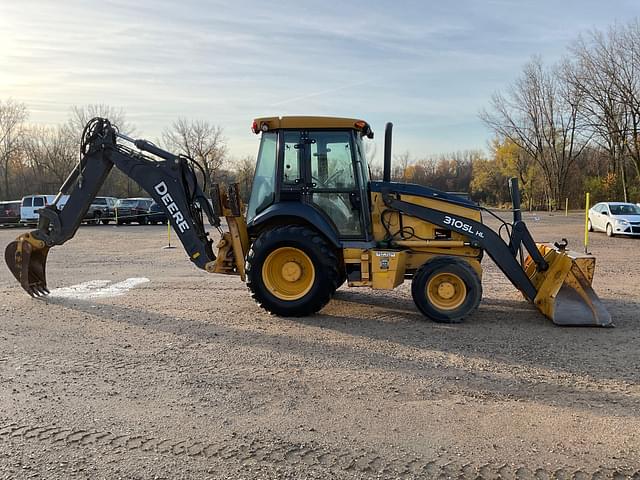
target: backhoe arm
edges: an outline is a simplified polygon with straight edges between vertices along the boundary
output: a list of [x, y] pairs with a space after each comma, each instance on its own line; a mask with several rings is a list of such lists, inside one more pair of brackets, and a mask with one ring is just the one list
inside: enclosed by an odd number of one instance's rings
[[[161, 206], [178, 236], [190, 259], [199, 268], [213, 271], [215, 258], [212, 248], [212, 243], [203, 225], [203, 212], [207, 217], [212, 226], [220, 227], [220, 223], [198, 183], [193, 166], [197, 164], [192, 159], [167, 152], [144, 140], [135, 140], [119, 133], [106, 119], [97, 118], [90, 121], [84, 129], [81, 150], [81, 159], [62, 186], [54, 202], [40, 211], [39, 224], [37, 229], [21, 236], [6, 247], [5, 259], [9, 268], [25, 290], [33, 296], [48, 293], [45, 268], [48, 251], [52, 246], [61, 245], [74, 236], [92, 202], [114, 165], [131, 179], [135, 181]], [[56, 205], [63, 194], [70, 194], [67, 202], [60, 210]], [[117, 142], [118, 137], [134, 144], [138, 151]], [[160, 158], [159, 160], [143, 155], [142, 150]]]

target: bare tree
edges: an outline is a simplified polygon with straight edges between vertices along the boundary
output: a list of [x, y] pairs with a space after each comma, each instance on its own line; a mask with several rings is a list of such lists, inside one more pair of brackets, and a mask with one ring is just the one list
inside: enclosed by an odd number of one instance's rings
[[636, 174], [640, 177], [640, 20], [636, 19], [618, 31], [612, 27], [609, 31], [608, 41], [611, 54], [611, 62], [615, 65], [616, 73], [615, 79], [620, 102], [627, 116], [626, 140], [625, 145], [636, 170]]
[[506, 96], [499, 93], [494, 94], [491, 100], [491, 111], [482, 110], [479, 117], [500, 137], [508, 139], [524, 150], [539, 166], [543, 174], [549, 197], [557, 206], [561, 204], [566, 192], [569, 174], [574, 164], [587, 144], [589, 139], [580, 139], [583, 131], [578, 121], [578, 112], [582, 102], [582, 93], [560, 79], [557, 70], [544, 69], [540, 59], [534, 59], [524, 67], [522, 75], [509, 90]]
[[0, 196], [9, 199], [12, 192], [10, 190], [10, 172], [12, 163], [19, 156], [24, 132], [24, 123], [28, 117], [28, 113], [25, 104], [14, 101], [10, 99], [4, 102], [0, 100], [0, 166], [2, 170], [4, 188]]
[[60, 125], [56, 127], [36, 126], [30, 126], [24, 144], [24, 152], [28, 163], [40, 179], [55, 186], [61, 185], [73, 167], [74, 163], [78, 163], [78, 152], [74, 137], [65, 126]]
[[256, 164], [256, 160], [251, 156], [246, 156], [236, 163], [235, 170], [236, 180], [240, 187], [240, 191], [242, 198], [245, 203], [249, 200], [254, 174]]
[[206, 121], [190, 121], [181, 117], [163, 132], [163, 140], [167, 147], [190, 157], [202, 164], [208, 180], [215, 181], [219, 171], [225, 163], [227, 152], [226, 140], [223, 135], [223, 129]]
[[622, 73], [619, 59], [624, 55], [615, 45], [616, 30], [610, 30], [607, 36], [598, 31], [591, 32], [586, 39], [581, 37], [570, 49], [571, 57], [565, 60], [562, 69], [562, 79], [583, 95], [583, 100], [579, 113], [585, 127], [593, 133], [593, 140], [596, 145], [607, 153], [609, 160], [609, 172], [619, 173], [622, 180], [623, 194], [626, 202], [628, 197], [625, 162], [628, 150], [627, 141], [631, 124], [630, 108], [623, 102], [619, 84]]
[[90, 119], [96, 117], [106, 118], [123, 133], [131, 136], [135, 134], [135, 126], [128, 121], [125, 111], [121, 108], [114, 107], [104, 104], [90, 104], [82, 106], [72, 106], [70, 110], [70, 116], [67, 122], [66, 127], [76, 136], [79, 145], [81, 132]]
[[[123, 133], [135, 137], [136, 133], [136, 128], [128, 119], [124, 109], [104, 104], [89, 104], [81, 106], [72, 106], [70, 110], [70, 115], [64, 127], [66, 134], [73, 138], [75, 147], [77, 152], [76, 159], [79, 154], [80, 137], [84, 128], [88, 121], [95, 117], [106, 118]], [[135, 195], [144, 194], [144, 190], [127, 176], [117, 169], [113, 169], [107, 178], [100, 192], [109, 195], [124, 195], [128, 196]]]
[[405, 178], [407, 175], [407, 170], [412, 161], [410, 152], [408, 150], [400, 154], [394, 156], [391, 174], [393, 180], [399, 180]]

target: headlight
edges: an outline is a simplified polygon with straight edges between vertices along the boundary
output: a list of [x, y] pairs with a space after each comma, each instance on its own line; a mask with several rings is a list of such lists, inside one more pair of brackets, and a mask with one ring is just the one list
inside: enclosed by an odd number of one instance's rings
[[629, 221], [622, 219], [616, 219], [616, 223], [620, 225], [629, 225]]

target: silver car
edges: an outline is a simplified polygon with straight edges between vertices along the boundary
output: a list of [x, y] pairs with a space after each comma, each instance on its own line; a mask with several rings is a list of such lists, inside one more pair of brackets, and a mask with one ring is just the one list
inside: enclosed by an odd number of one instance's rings
[[615, 202], [601, 202], [590, 208], [588, 216], [588, 227], [589, 231], [603, 231], [610, 237], [616, 235], [625, 235], [640, 236], [640, 206], [631, 203]]

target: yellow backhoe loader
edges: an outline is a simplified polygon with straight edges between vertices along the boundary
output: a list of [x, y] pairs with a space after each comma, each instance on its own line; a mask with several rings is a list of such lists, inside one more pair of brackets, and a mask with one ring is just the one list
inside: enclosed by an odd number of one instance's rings
[[[40, 211], [39, 227], [6, 246], [5, 261], [26, 292], [36, 297], [48, 293], [45, 271], [48, 250], [74, 236], [97, 191], [114, 165], [142, 186], [164, 210], [193, 264], [211, 273], [238, 275], [247, 285], [256, 301], [268, 311], [281, 316], [305, 316], [321, 310], [345, 281], [350, 286], [391, 290], [411, 278], [414, 303], [426, 317], [438, 322], [459, 322], [472, 315], [482, 299], [482, 256], [488, 254], [516, 288], [546, 316], [559, 325], [612, 326], [612, 319], [591, 287], [596, 259], [566, 250], [566, 242], [549, 245], [535, 243], [520, 215], [520, 200], [516, 180], [510, 183], [515, 218], [507, 225], [508, 240], [482, 222], [482, 213], [492, 213], [468, 199], [423, 186], [390, 182], [392, 124], [386, 126], [383, 181], [371, 181], [362, 142], [374, 136], [369, 124], [359, 119], [312, 117], [275, 117], [255, 119], [251, 130], [261, 137], [253, 185], [246, 213], [236, 186], [207, 185], [199, 164], [191, 158], [167, 152], [149, 142], [124, 136], [105, 118], [93, 118], [83, 130], [80, 161], [63, 184], [57, 198], [70, 195], [62, 209], [54, 202]], [[204, 226], [204, 216], [221, 234], [215, 248]], [[229, 230], [223, 230], [220, 218], [224, 217]]]

